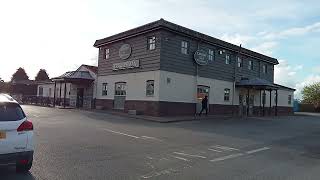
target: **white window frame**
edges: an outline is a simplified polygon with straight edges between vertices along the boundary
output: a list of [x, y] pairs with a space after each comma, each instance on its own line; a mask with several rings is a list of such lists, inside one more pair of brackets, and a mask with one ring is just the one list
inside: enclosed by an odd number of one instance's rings
[[[150, 97], [154, 96], [154, 80], [147, 80], [146, 83], [146, 96]], [[152, 89], [150, 89], [151, 87], [152, 84]]]
[[208, 60], [212, 62], [214, 59], [214, 50], [210, 49], [208, 51]]
[[110, 49], [108, 48], [106, 49], [105, 50], [105, 59], [109, 59], [110, 57]]
[[229, 88], [225, 88], [224, 91], [224, 101], [230, 101], [230, 96], [231, 92]]
[[242, 68], [243, 66], [243, 60], [239, 57], [237, 57], [237, 66], [238, 68]]
[[150, 37], [148, 37], [148, 50], [155, 50], [156, 48], [156, 37], [154, 36]]
[[189, 49], [189, 43], [186, 41], [181, 41], [181, 52], [182, 54], [186, 54], [187, 56]]
[[225, 64], [229, 65], [230, 63], [230, 56], [231, 55], [227, 54], [225, 56]]
[[288, 95], [288, 104], [291, 105], [292, 103], [292, 95]]
[[262, 72], [265, 74], [267, 74], [267, 65], [265, 64], [263, 64], [262, 68]]
[[253, 62], [254, 61], [250, 60], [248, 62], [248, 70], [253, 70]]
[[108, 94], [108, 83], [102, 83], [102, 96], [107, 96]]

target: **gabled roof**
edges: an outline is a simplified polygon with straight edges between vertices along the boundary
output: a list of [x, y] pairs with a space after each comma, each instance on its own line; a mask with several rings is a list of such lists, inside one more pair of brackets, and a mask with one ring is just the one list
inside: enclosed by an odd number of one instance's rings
[[83, 66], [90, 70], [91, 71], [96, 74], [98, 73], [98, 67], [96, 66], [82, 64], [80, 67]]
[[190, 29], [184, 27], [170, 22], [163, 19], [149, 23], [130, 30], [101, 39], [95, 41], [94, 47], [100, 47], [107, 44], [125, 39], [131, 37], [137, 36], [145, 33], [159, 29], [165, 29], [177, 33], [182, 34], [201, 41], [235, 52], [237, 52], [241, 49], [240, 55], [250, 56], [273, 64], [279, 64], [278, 60], [274, 58], [246, 49], [219, 39], [212, 37]]
[[53, 78], [53, 80], [62, 79], [81, 79], [94, 80], [94, 79], [90, 74], [88, 71], [69, 71], [65, 73], [60, 76], [59, 76], [55, 78]]

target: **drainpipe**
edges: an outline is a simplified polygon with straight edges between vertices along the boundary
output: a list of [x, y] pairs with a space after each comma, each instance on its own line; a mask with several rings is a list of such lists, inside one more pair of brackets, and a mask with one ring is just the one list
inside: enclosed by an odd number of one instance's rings
[[234, 64], [234, 77], [233, 88], [232, 103], [232, 111], [233, 113], [232, 113], [234, 117], [234, 110], [235, 110], [234, 105], [235, 91], [236, 77], [237, 62], [237, 59], [241, 51], [241, 45], [240, 43], [239, 50], [237, 53]]

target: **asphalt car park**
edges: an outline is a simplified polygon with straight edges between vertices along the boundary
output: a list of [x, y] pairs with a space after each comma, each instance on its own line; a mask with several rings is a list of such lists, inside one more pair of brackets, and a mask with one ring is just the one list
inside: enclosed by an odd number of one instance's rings
[[0, 179], [150, 179], [288, 179], [318, 179], [320, 172], [320, 117], [314, 114], [300, 114], [295, 116], [268, 118], [243, 118], [221, 119], [217, 118], [208, 120], [168, 123], [158, 123], [118, 116], [97, 112], [81, 110], [51, 108], [32, 106], [21, 106], [34, 125], [35, 146], [33, 166], [29, 174], [16, 174], [14, 170], [9, 168], [0, 169]]

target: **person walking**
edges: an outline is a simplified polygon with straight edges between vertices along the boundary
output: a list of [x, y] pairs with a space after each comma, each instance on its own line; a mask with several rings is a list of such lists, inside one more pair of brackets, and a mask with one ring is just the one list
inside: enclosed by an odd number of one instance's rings
[[208, 96], [206, 95], [202, 100], [202, 108], [199, 114], [200, 117], [204, 109], [206, 111], [206, 115], [208, 115]]

